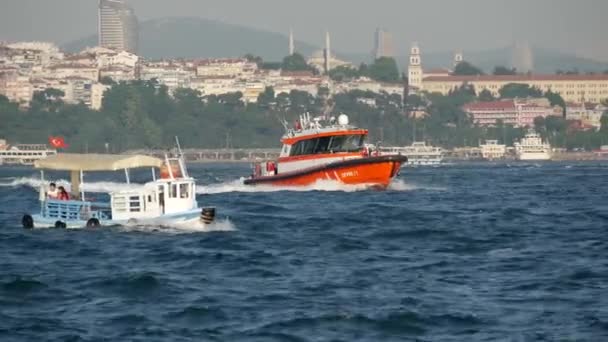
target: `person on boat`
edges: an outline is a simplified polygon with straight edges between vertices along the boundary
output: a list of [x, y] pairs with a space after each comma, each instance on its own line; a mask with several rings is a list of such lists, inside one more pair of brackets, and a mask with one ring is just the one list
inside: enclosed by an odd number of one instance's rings
[[59, 193], [55, 183], [52, 182], [49, 184], [49, 188], [46, 193], [47, 197], [47, 199], [52, 199], [50, 200], [57, 199], [59, 195]]
[[63, 186], [59, 186], [58, 189], [58, 195], [57, 199], [59, 200], [63, 200], [68, 201], [70, 198], [68, 193]]

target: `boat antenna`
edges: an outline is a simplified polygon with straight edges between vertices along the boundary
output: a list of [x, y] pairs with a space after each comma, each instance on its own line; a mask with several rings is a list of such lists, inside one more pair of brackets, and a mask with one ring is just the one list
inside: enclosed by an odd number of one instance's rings
[[178, 136], [175, 136], [175, 140], [178, 153], [178, 156], [181, 157], [183, 156], [179, 140]]
[[289, 125], [285, 117], [281, 118], [277, 115], [277, 120], [281, 123], [285, 130], [285, 131], [289, 131]]

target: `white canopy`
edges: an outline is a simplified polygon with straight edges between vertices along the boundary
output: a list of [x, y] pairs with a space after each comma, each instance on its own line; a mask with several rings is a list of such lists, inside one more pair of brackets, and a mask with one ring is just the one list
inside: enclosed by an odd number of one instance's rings
[[163, 161], [157, 158], [143, 155], [123, 155], [101, 154], [72, 154], [64, 153], [55, 155], [39, 160], [35, 161], [35, 167], [39, 169], [44, 169], [70, 171], [114, 171], [124, 169], [150, 167], [160, 168]]

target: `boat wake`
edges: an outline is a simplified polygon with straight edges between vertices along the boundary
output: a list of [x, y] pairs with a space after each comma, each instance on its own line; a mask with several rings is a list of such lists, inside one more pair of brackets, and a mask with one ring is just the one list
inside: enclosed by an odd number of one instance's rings
[[[197, 186], [197, 194], [216, 194], [240, 192], [245, 193], [272, 192], [286, 191], [297, 192], [317, 191], [336, 192], [348, 192], [365, 191], [371, 189], [369, 184], [348, 185], [332, 180], [320, 180], [309, 186], [300, 186], [282, 187], [267, 185], [259, 185], [253, 186], [244, 184], [245, 177], [240, 179], [213, 184]], [[83, 187], [84, 191], [92, 193], [106, 193], [124, 190], [135, 190], [142, 186], [141, 184], [129, 184], [114, 182], [84, 182]], [[27, 186], [37, 190], [42, 185], [46, 185], [49, 181], [41, 182], [40, 178], [26, 177], [18, 178], [7, 178], [0, 180], [0, 187], [12, 187]], [[440, 191], [446, 189], [428, 187], [407, 183], [402, 179], [394, 179], [386, 190], [388, 191], [436, 190]], [[64, 186], [69, 191], [70, 185], [69, 181], [62, 179], [53, 181], [58, 185]]]
[[[244, 184], [244, 178], [215, 184], [197, 186], [197, 194], [216, 194], [238, 192], [248, 193], [288, 191], [299, 192], [315, 191], [338, 192], [348, 192], [365, 191], [370, 189], [371, 185], [367, 184], [348, 185], [332, 180], [320, 180], [309, 186], [293, 186], [247, 185]], [[408, 191], [418, 189], [415, 185], [406, 184], [404, 180], [397, 179], [390, 184], [387, 190], [392, 191]]]
[[[64, 179], [54, 180], [49, 180], [41, 181], [40, 178], [26, 177], [21, 177], [17, 178], [5, 178], [4, 180], [0, 180], [0, 187], [12, 187], [27, 186], [36, 189], [40, 188], [41, 185], [47, 186], [51, 181], [55, 183], [59, 186], [64, 186], [69, 192], [70, 188], [70, 182]], [[86, 182], [82, 184], [82, 189], [87, 192], [94, 193], [106, 193], [115, 191], [130, 190], [136, 190], [141, 188], [142, 184], [130, 184], [114, 182]]]
[[120, 226], [119, 229], [124, 231], [145, 232], [157, 232], [173, 234], [201, 233], [214, 232], [228, 232], [237, 230], [234, 224], [227, 218], [225, 219], [217, 220], [210, 224], [206, 224], [199, 221], [192, 223], [177, 223], [168, 225], [165, 221], [163, 224], [129, 225]]

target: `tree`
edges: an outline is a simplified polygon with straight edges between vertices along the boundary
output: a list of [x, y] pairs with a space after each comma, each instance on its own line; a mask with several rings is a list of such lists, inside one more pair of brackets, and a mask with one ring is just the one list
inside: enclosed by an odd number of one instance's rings
[[288, 71], [307, 71], [312, 69], [307, 63], [305, 59], [302, 55], [298, 53], [294, 53], [293, 55], [287, 56], [283, 59], [282, 65], [281, 69]]
[[282, 67], [282, 63], [280, 62], [264, 62], [261, 66], [260, 68], [266, 70], [280, 70]]
[[607, 111], [605, 112], [604, 112], [600, 120], [601, 126], [600, 131], [605, 134], [606, 133], [608, 133], [608, 111]]
[[355, 68], [351, 66], [347, 65], [341, 65], [329, 71], [329, 77], [333, 80], [340, 82], [347, 79], [354, 79], [360, 77], [360, 71]]
[[426, 101], [419, 95], [413, 94], [412, 95], [408, 95], [406, 99], [406, 106], [411, 109], [414, 109], [427, 106], [426, 105]]
[[453, 74], [454, 75], [461, 76], [480, 75], [484, 75], [483, 71], [470, 63], [466, 61], [461, 61], [463, 62], [458, 63], [454, 69]]
[[365, 63], [361, 63], [358, 70], [360, 76], [363, 77], [369, 77], [369, 66]]
[[500, 96], [502, 99], [509, 98], [524, 98], [531, 97], [538, 98], [543, 96], [542, 91], [534, 87], [531, 87], [527, 84], [509, 83], [502, 87], [499, 91]]
[[493, 75], [516, 75], [517, 73], [517, 72], [516, 68], [512, 68], [510, 69], [503, 66], [496, 66], [493, 71]]
[[397, 82], [399, 79], [399, 74], [398, 70], [397, 65], [394, 59], [389, 57], [381, 57], [376, 59], [373, 64], [369, 68], [369, 76], [373, 79], [378, 81], [387, 82]]
[[557, 93], [555, 93], [550, 90], [548, 90], [544, 95], [544, 97], [548, 99], [552, 107], [553, 106], [560, 106], [562, 109], [564, 116], [565, 114], [566, 104], [563, 98]]
[[545, 131], [546, 125], [545, 118], [542, 116], [538, 116], [534, 118], [534, 128], [537, 132], [541, 133]]
[[257, 68], [262, 68], [262, 67], [264, 64], [262, 57], [253, 55], [254, 54], [249, 53], [244, 56], [245, 60], [246, 59], [250, 62], [254, 62], [259, 67]]
[[258, 95], [258, 97], [257, 102], [260, 107], [268, 107], [272, 103], [275, 101], [275, 92], [273, 87], [266, 87], [264, 91]]
[[487, 89], [483, 89], [478, 95], [478, 100], [483, 102], [487, 101], [491, 101], [495, 100], [495, 99], [491, 92]]
[[108, 76], [105, 76], [100, 79], [100, 83], [104, 85], [115, 85], [116, 83], [112, 78]]

